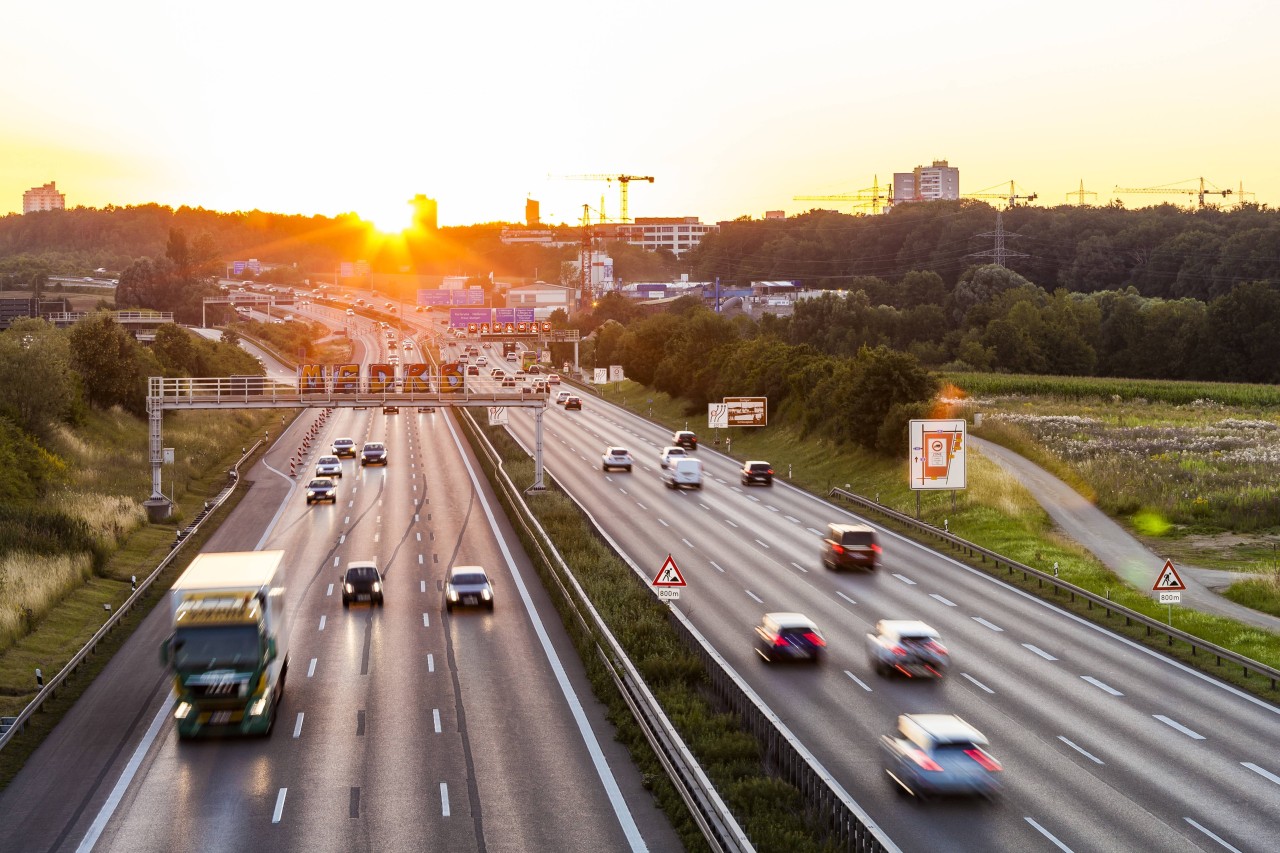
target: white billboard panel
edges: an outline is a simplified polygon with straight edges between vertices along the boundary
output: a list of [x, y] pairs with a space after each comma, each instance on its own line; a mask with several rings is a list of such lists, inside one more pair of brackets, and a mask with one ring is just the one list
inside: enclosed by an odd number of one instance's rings
[[966, 488], [966, 422], [962, 419], [944, 419], [940, 420], [911, 420], [909, 433], [910, 487], [914, 490], [951, 490]]

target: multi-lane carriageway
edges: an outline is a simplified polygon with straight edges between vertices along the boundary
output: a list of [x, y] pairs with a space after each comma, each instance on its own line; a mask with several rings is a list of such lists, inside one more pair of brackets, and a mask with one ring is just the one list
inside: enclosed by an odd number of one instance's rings
[[[670, 491], [660, 482], [657, 454], [671, 433], [588, 394], [582, 411], [553, 411], [544, 419], [546, 468], [633, 562], [654, 574], [670, 552], [689, 582], [677, 606], [903, 850], [1160, 850], [1269, 851], [1280, 847], [1280, 709], [931, 551], [882, 530], [883, 564], [876, 574], [832, 574], [821, 568], [818, 542], [827, 522], [852, 518], [846, 511], [780, 482], [769, 488], [740, 486], [737, 464], [706, 446], [698, 451], [708, 475], [702, 491]], [[994, 803], [959, 801], [919, 804], [906, 800], [884, 775], [877, 742], [901, 712], [956, 712], [985, 733], [1004, 768], [1004, 794]], [[953, 656], [952, 674], [942, 683], [881, 679], [864, 657], [864, 635], [880, 618], [921, 618], [940, 630]], [[828, 639], [830, 655], [818, 668], [769, 667], [752, 650], [752, 628], [764, 611], [799, 610], [815, 620]], [[632, 473], [601, 471], [600, 455], [609, 444], [627, 446], [637, 462]], [[533, 418], [512, 411], [509, 430], [530, 447]]]

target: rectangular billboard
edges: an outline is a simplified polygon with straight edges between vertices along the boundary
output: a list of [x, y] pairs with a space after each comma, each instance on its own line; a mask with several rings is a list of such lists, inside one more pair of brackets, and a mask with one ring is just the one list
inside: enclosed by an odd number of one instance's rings
[[762, 427], [767, 425], [767, 397], [723, 397], [723, 403], [727, 409], [726, 414], [727, 426]]
[[909, 426], [909, 486], [914, 490], [951, 490], [966, 488], [966, 422], [962, 419], [941, 419], [937, 420], [911, 420]]

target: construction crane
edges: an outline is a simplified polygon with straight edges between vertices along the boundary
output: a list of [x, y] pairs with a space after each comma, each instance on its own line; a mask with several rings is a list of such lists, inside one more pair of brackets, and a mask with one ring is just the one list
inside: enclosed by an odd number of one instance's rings
[[1242, 207], [1247, 203], [1250, 197], [1256, 199], [1256, 193], [1244, 190], [1242, 181], [1239, 182], [1237, 193], [1238, 201], [1238, 205]]
[[996, 193], [988, 192], [1003, 185], [1003, 183], [994, 185], [976, 193], [964, 193], [959, 197], [969, 199], [1000, 199], [1005, 200], [1010, 208], [1016, 206], [1018, 201], [1022, 200], [1028, 203], [1038, 198], [1038, 194], [1033, 192], [1028, 194], [1019, 193], [1014, 180], [1009, 180], [1007, 193]]
[[[1200, 176], [1198, 189], [1171, 185], [1165, 185], [1147, 188], [1123, 188], [1118, 186], [1113, 189], [1113, 194], [1149, 194], [1172, 195], [1185, 195], [1197, 197], [1199, 209], [1205, 208], [1205, 195], [1219, 195], [1224, 198], [1232, 193], [1231, 189], [1218, 189], [1211, 182], [1206, 182], [1204, 178]], [[1212, 189], [1205, 189], [1207, 184]]]
[[1083, 180], [1080, 180], [1079, 190], [1070, 192], [1065, 195], [1068, 202], [1077, 199], [1076, 203], [1080, 206], [1086, 205], [1085, 196], [1092, 196], [1095, 200], [1097, 197], [1097, 193], [1093, 191], [1088, 191], [1084, 189]]
[[883, 189], [887, 192], [882, 194], [877, 175], [873, 180], [873, 186], [847, 194], [795, 196], [792, 200], [803, 201], [830, 201], [846, 203], [850, 203], [853, 208], [870, 208], [873, 214], [879, 214], [893, 204], [891, 187], [887, 186]]
[[629, 183], [633, 181], [645, 181], [652, 184], [655, 179], [651, 176], [638, 176], [626, 174], [611, 175], [607, 174], [591, 174], [587, 175], [576, 175], [564, 176], [565, 179], [574, 180], [581, 180], [604, 181], [610, 183], [616, 181], [620, 184], [621, 206], [621, 223], [630, 222], [628, 204], [628, 191]]

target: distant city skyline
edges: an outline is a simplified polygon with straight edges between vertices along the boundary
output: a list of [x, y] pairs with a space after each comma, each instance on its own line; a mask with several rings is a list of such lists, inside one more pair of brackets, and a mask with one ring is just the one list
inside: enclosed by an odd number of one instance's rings
[[[705, 223], [822, 207], [851, 211], [851, 206], [792, 197], [854, 193], [877, 182], [886, 194], [894, 175], [944, 159], [959, 170], [960, 193], [1000, 193], [1011, 179], [1042, 206], [1062, 204], [1083, 184], [1093, 203], [1108, 204], [1116, 187], [1195, 186], [1201, 176], [1230, 195], [1209, 200], [1234, 207], [1242, 183], [1250, 202], [1280, 203], [1280, 175], [1273, 152], [1280, 116], [1265, 87], [1274, 75], [1261, 41], [1280, 21], [1280, 7], [1242, 0], [1180, 6], [1143, 0], [1076, 3], [1068, 12], [1000, 0], [977, 8], [930, 1], [887, 9], [843, 3], [706, 3], [680, 9], [679, 21], [583, 2], [444, 7], [377, 0], [355, 9], [230, 1], [211, 9], [137, 0], [111, 6], [74, 0], [55, 6], [31, 4], [8, 10], [1, 40], [0, 214], [20, 211], [24, 191], [55, 181], [68, 207], [146, 204], [330, 215], [352, 211], [386, 228], [408, 224], [415, 194], [438, 200], [440, 226], [523, 220], [526, 198], [539, 200], [544, 223], [578, 223], [585, 205], [618, 219], [619, 185], [565, 179], [580, 174], [652, 175], [656, 181], [630, 185], [630, 216], [697, 216]], [[1192, 195], [1118, 195], [1130, 209], [1164, 201], [1186, 206]]]

